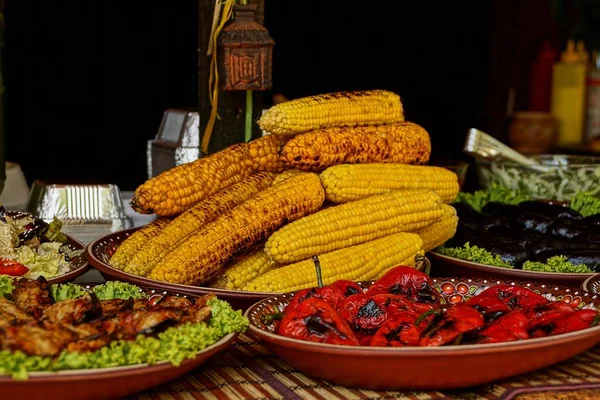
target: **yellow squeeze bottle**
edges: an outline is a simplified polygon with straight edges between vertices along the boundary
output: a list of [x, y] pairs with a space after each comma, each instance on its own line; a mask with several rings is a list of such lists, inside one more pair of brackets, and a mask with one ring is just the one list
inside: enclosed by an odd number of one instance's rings
[[558, 145], [577, 144], [583, 142], [583, 129], [585, 109], [585, 91], [587, 64], [580, 59], [580, 55], [575, 48], [575, 44], [573, 40], [568, 40], [566, 51], [562, 53], [560, 62], [555, 63], [553, 70], [552, 88], [551, 111], [558, 123], [558, 130], [559, 134]]

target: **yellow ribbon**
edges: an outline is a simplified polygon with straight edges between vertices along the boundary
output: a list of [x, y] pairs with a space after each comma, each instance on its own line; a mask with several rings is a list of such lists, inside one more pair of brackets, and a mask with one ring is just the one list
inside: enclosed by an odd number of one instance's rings
[[209, 98], [212, 107], [209, 119], [202, 138], [201, 148], [204, 154], [208, 154], [208, 148], [217, 116], [219, 84], [219, 78], [217, 64], [217, 42], [218, 36], [227, 22], [232, 17], [235, 0], [225, 0], [220, 22], [214, 31], [214, 33], [210, 39], [212, 53], [210, 66], [208, 87], [209, 91]]

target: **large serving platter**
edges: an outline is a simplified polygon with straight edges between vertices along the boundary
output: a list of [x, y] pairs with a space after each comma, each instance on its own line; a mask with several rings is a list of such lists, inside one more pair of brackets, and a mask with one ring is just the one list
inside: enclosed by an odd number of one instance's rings
[[[376, 347], [333, 345], [295, 339], [276, 334], [274, 326], [262, 323], [265, 315], [283, 311], [294, 293], [286, 293], [264, 299], [249, 308], [245, 314], [250, 322], [249, 331], [260, 338], [267, 348], [295, 368], [308, 375], [340, 385], [381, 390], [438, 390], [470, 387], [525, 373], [560, 362], [587, 350], [600, 342], [600, 325], [569, 333], [513, 342], [432, 347]], [[512, 284], [528, 288], [552, 300], [564, 301], [578, 308], [600, 308], [600, 296], [583, 290], [536, 283], [510, 280], [495, 280], [460, 278], [433, 278], [434, 285], [447, 303], [459, 303], [489, 287], [498, 284]]]
[[250, 306], [258, 301], [276, 294], [272, 292], [258, 292], [235, 290], [220, 289], [202, 286], [195, 286], [178, 284], [155, 280], [149, 278], [127, 273], [111, 266], [109, 262], [110, 258], [114, 253], [117, 247], [122, 243], [134, 232], [140, 228], [134, 228], [109, 234], [98, 238], [87, 245], [85, 253], [85, 257], [94, 268], [98, 269], [105, 279], [110, 280], [118, 280], [127, 282], [142, 286], [151, 286], [160, 288], [166, 290], [171, 290], [199, 295], [206, 294], [213, 294], [222, 299], [227, 301], [236, 309], [246, 310]]
[[[20, 380], [4, 375], [0, 375], [0, 391], [2, 399], [55, 400], [74, 400], [78, 399], [95, 400], [117, 399], [155, 387], [184, 375], [203, 364], [212, 356], [228, 347], [238, 334], [230, 333], [213, 344], [198, 352], [193, 358], [185, 360], [177, 366], [167, 361], [159, 362], [153, 365], [141, 364], [104, 368], [67, 370], [52, 372], [30, 372], [27, 380]], [[165, 295], [188, 296], [187, 294], [175, 291], [166, 291], [155, 288], [141, 287], [148, 296]]]

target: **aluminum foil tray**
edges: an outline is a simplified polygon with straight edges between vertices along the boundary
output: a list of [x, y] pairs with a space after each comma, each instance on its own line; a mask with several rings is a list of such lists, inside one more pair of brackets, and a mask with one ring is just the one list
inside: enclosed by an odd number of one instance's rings
[[119, 188], [113, 184], [57, 184], [35, 181], [31, 188], [27, 211], [36, 215], [49, 223], [55, 216], [63, 222], [65, 230], [73, 231], [75, 227], [84, 232], [95, 231], [99, 228], [112, 232], [133, 227], [133, 220], [125, 212]]

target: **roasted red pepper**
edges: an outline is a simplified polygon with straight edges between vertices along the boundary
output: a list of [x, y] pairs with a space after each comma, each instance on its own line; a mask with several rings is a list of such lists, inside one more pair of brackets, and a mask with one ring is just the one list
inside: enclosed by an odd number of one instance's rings
[[554, 301], [534, 308], [526, 313], [529, 319], [528, 329], [534, 337], [545, 336], [546, 327], [556, 320], [567, 314], [575, 313], [575, 309], [569, 304], [559, 301]]
[[371, 334], [375, 332], [387, 318], [388, 314], [385, 308], [379, 303], [373, 299], [373, 297], [365, 293], [358, 293], [346, 298], [339, 311], [342, 318], [355, 330], [365, 334]]
[[315, 288], [310, 288], [306, 289], [303, 289], [296, 292], [284, 310], [285, 313], [289, 310], [294, 310], [299, 304], [307, 299], [315, 296], [317, 289]]
[[325, 286], [316, 290], [315, 296], [324, 300], [331, 305], [337, 310], [339, 310], [346, 298], [341, 290], [329, 286]]
[[505, 284], [500, 284], [488, 288], [474, 297], [485, 298], [494, 298], [499, 300], [509, 307], [512, 310], [527, 310], [549, 303], [549, 300], [527, 288]]
[[359, 345], [358, 340], [348, 325], [331, 305], [319, 298], [313, 297], [300, 302], [294, 309], [286, 310], [282, 319], [277, 329], [277, 333], [284, 336], [297, 339], [323, 343], [347, 345]]
[[429, 276], [408, 266], [399, 266], [392, 269], [379, 279], [368, 289], [367, 293], [372, 295], [379, 294], [396, 294], [415, 302], [435, 305], [439, 305], [440, 299], [440, 295], [433, 287], [433, 283]]
[[338, 290], [345, 296], [343, 297], [348, 297], [354, 294], [363, 293], [363, 290], [356, 282], [348, 280], [338, 280], [327, 286], [327, 287]]
[[435, 308], [433, 304], [419, 303], [415, 303], [400, 295], [388, 294], [378, 294], [372, 296], [372, 299], [385, 308], [390, 316], [398, 311], [410, 311], [420, 315]]
[[388, 318], [376, 332], [373, 336], [369, 344], [371, 346], [399, 347], [402, 346], [418, 346], [422, 329], [415, 325], [415, 314], [411, 312], [401, 312], [399, 311]]
[[477, 343], [495, 343], [520, 340], [530, 338], [527, 330], [529, 319], [525, 314], [519, 311], [510, 311], [510, 312], [496, 319], [479, 332], [479, 335], [483, 338]]
[[553, 321], [553, 330], [548, 334], [553, 335], [575, 331], [597, 325], [599, 323], [600, 315], [597, 311], [589, 309], [575, 311], [574, 313], [566, 314]]
[[26, 266], [14, 260], [9, 259], [5, 258], [0, 258], [0, 275], [21, 276], [26, 274], [30, 271]]
[[446, 312], [436, 315], [432, 320], [428, 327], [424, 330], [420, 344], [422, 346], [439, 346], [460, 341], [461, 335], [484, 326], [484, 320], [482, 314], [473, 308], [462, 305], [456, 305], [447, 309]]

